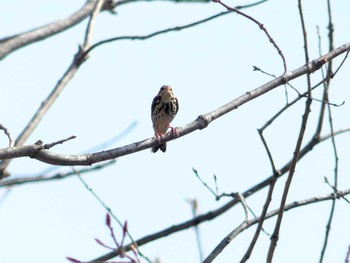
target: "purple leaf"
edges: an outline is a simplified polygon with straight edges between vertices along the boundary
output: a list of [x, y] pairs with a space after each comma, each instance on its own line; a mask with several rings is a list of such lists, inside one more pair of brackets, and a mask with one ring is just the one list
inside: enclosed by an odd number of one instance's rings
[[95, 238], [95, 241], [100, 245], [104, 247], [112, 250], [114, 251], [117, 250], [109, 246], [104, 244], [103, 242], [98, 239]]
[[110, 220], [110, 216], [107, 212], [106, 217], [106, 225], [110, 227], [111, 219]]
[[75, 263], [82, 263], [82, 262], [76, 259], [70, 257], [66, 257], [67, 259], [68, 260]]
[[95, 238], [95, 241], [100, 245], [105, 246], [105, 244], [101, 241], [99, 239]]
[[127, 231], [127, 221], [125, 221], [123, 228], [123, 235], [125, 235]]

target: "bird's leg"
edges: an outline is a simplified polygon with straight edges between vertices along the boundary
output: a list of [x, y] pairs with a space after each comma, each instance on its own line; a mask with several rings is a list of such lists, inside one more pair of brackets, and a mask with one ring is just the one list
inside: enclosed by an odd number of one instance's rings
[[167, 126], [171, 129], [171, 133], [173, 134], [173, 137], [178, 137], [179, 135], [179, 134], [176, 128], [169, 126]]
[[160, 144], [160, 141], [164, 134], [160, 133], [155, 133], [154, 138], [155, 139], [157, 139]]

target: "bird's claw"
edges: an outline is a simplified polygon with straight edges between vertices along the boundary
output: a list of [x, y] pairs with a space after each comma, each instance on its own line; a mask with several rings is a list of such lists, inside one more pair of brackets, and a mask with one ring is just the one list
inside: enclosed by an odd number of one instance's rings
[[173, 135], [173, 137], [178, 137], [179, 135], [179, 133], [176, 128], [172, 127], [170, 127], [171, 131], [171, 132]]

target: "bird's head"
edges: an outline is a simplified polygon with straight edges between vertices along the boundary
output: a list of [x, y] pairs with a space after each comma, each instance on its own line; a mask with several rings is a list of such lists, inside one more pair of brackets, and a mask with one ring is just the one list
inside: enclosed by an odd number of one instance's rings
[[167, 100], [174, 96], [171, 86], [165, 85], [163, 85], [160, 89], [159, 94], [158, 92], [158, 96], [160, 96], [163, 98], [161, 99]]

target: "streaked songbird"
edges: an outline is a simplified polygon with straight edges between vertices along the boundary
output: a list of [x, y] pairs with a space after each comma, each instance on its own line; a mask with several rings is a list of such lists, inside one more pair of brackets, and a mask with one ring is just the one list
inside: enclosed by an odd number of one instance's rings
[[[159, 140], [163, 136], [165, 135], [168, 129], [171, 128], [172, 132], [176, 135], [176, 131], [175, 128], [171, 127], [170, 124], [175, 117], [177, 113], [179, 108], [178, 101], [173, 92], [171, 87], [167, 85], [163, 85], [160, 89], [159, 93], [157, 95], [153, 100], [151, 110], [151, 115], [153, 124], [153, 128], [155, 133], [155, 138]], [[152, 147], [152, 152], [155, 153], [159, 148], [162, 152], [166, 152], [166, 143], [162, 143], [162, 144]]]

